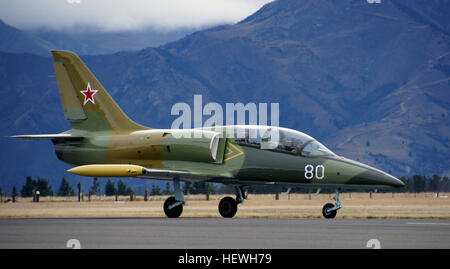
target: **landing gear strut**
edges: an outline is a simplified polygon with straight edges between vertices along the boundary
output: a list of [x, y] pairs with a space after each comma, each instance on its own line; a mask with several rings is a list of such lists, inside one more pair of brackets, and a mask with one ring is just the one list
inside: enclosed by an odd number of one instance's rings
[[342, 206], [339, 197], [339, 189], [336, 190], [336, 194], [333, 198], [333, 200], [337, 203], [334, 205], [330, 203], [325, 204], [322, 210], [323, 216], [326, 218], [335, 218], [337, 211], [342, 208]]
[[173, 180], [174, 186], [174, 192], [175, 196], [172, 196], [167, 199], [166, 200], [163, 207], [165, 213], [167, 217], [172, 218], [178, 218], [181, 214], [183, 210], [183, 206], [185, 202], [184, 196], [181, 190], [179, 177], [175, 177]]
[[219, 212], [223, 218], [230, 218], [234, 217], [237, 211], [237, 205], [243, 203], [246, 198], [247, 198], [247, 194], [245, 190], [242, 186], [237, 186], [236, 189], [236, 200], [231, 197], [226, 197], [221, 200], [218, 207]]

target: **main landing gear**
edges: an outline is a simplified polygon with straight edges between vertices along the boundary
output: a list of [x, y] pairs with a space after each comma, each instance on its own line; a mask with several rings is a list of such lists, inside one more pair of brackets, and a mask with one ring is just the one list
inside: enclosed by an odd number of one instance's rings
[[165, 213], [167, 217], [172, 218], [178, 218], [182, 213], [185, 202], [184, 196], [181, 190], [179, 177], [175, 177], [173, 180], [174, 184], [174, 192], [175, 196], [172, 196], [167, 199], [166, 200], [163, 207]]
[[337, 211], [342, 208], [342, 206], [339, 197], [339, 189], [336, 190], [336, 194], [333, 198], [333, 200], [337, 203], [334, 205], [331, 203], [329, 203], [325, 204], [322, 210], [323, 216], [326, 218], [335, 218]]
[[237, 211], [237, 205], [243, 203], [244, 201], [247, 197], [248, 196], [245, 190], [242, 186], [237, 186], [236, 189], [236, 200], [231, 197], [226, 197], [222, 199], [221, 200], [218, 207], [219, 212], [223, 218], [230, 218], [234, 217]]
[[[174, 184], [174, 192], [175, 196], [172, 196], [167, 199], [166, 200], [163, 207], [165, 213], [167, 217], [172, 218], [178, 218], [182, 214], [183, 210], [183, 206], [185, 202], [184, 196], [181, 190], [179, 177], [175, 177], [173, 180]], [[241, 186], [236, 186], [236, 200], [231, 197], [226, 197], [221, 200], [218, 207], [220, 215], [225, 218], [230, 218], [234, 217], [237, 211], [237, 205], [243, 203], [248, 196], [246, 190]]]

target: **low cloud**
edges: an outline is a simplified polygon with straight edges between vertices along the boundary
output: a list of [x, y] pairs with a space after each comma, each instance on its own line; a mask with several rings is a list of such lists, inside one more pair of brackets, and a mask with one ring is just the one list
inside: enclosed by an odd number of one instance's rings
[[9, 24], [22, 29], [48, 28], [58, 30], [93, 27], [104, 31], [133, 30], [151, 27], [160, 30], [172, 30], [182, 28], [197, 28], [226, 23], [235, 23], [244, 19], [272, 0], [149, 0], [41, 0], [37, 1], [21, 0], [2, 0], [0, 4], [0, 18]]

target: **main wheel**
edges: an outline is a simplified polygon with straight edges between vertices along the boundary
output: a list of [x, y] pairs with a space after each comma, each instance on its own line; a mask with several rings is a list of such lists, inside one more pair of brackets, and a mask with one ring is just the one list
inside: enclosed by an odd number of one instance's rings
[[225, 218], [230, 218], [234, 217], [237, 211], [237, 203], [234, 198], [228, 197], [224, 197], [220, 202], [218, 207], [220, 215]]
[[332, 210], [330, 209], [336, 206], [330, 203], [326, 203], [328, 204], [325, 204], [322, 210], [323, 216], [326, 218], [335, 218], [337, 211], [338, 210]]
[[167, 217], [172, 218], [178, 218], [181, 214], [183, 210], [183, 205], [181, 204], [170, 209], [169, 210], [169, 206], [177, 202], [175, 198], [175, 197], [172, 196], [167, 199], [166, 200], [164, 204], [164, 211]]

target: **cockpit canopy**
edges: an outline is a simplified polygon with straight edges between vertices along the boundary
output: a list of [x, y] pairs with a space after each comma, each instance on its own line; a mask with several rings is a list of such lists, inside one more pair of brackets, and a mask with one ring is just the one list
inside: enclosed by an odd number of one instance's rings
[[294, 154], [311, 157], [335, 155], [334, 153], [319, 142], [313, 138], [301, 132], [290, 129], [271, 126], [249, 126], [244, 125], [240, 126], [234, 126], [232, 138], [237, 143], [241, 145], [246, 145], [268, 150], [272, 150]]

